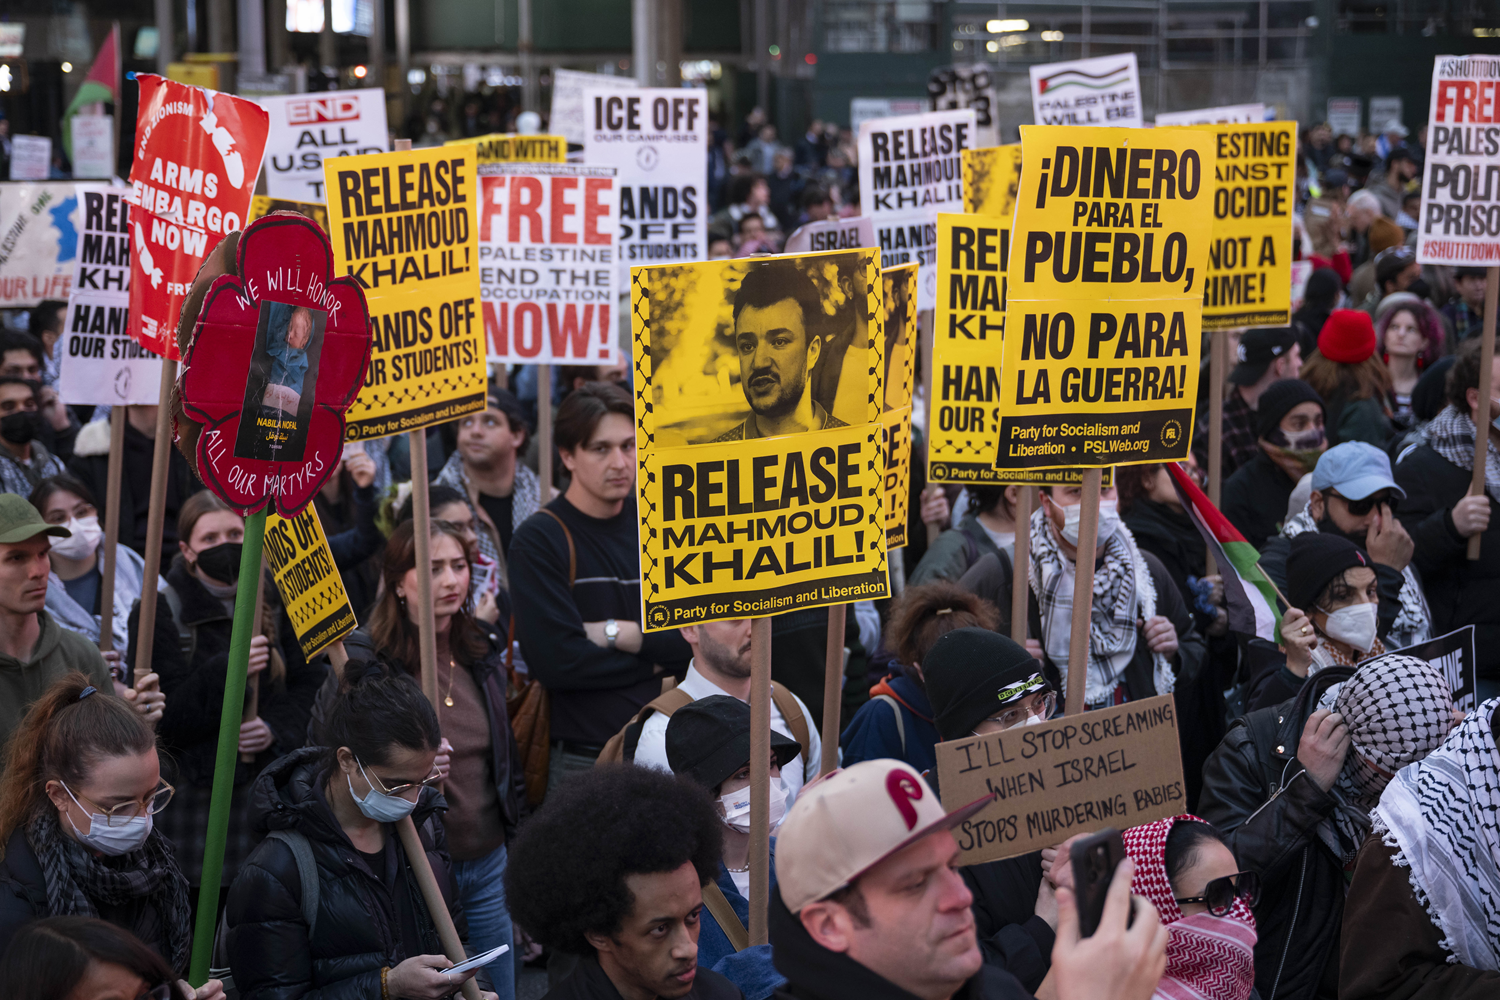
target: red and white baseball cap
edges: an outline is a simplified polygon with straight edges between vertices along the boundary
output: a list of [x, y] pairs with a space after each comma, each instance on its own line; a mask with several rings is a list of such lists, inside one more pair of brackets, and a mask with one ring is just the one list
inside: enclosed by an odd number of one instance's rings
[[989, 804], [995, 796], [989, 794], [948, 814], [920, 773], [898, 760], [869, 760], [833, 772], [803, 789], [777, 832], [775, 866], [782, 901], [792, 913], [841, 889], [887, 858], [935, 831], [951, 829]]

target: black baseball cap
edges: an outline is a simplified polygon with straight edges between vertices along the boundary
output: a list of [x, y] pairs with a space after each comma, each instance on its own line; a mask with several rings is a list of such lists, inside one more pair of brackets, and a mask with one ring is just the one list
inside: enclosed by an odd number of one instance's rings
[[[674, 773], [683, 774], [710, 790], [716, 788], [750, 761], [751, 710], [748, 705], [729, 695], [713, 695], [693, 702], [676, 710], [669, 720], [665, 735], [665, 747], [669, 765]], [[772, 729], [770, 733], [770, 746], [776, 763], [782, 768], [801, 753], [800, 744]]]
[[1261, 379], [1272, 362], [1290, 351], [1298, 342], [1295, 332], [1289, 327], [1274, 328], [1256, 328], [1248, 330], [1241, 336], [1238, 349], [1238, 363], [1229, 376], [1229, 381], [1236, 385], [1253, 385]]

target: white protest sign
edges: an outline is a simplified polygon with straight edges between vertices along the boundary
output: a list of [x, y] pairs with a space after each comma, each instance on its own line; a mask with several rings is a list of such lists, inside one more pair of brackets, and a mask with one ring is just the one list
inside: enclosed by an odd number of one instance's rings
[[270, 129], [265, 149], [266, 194], [273, 198], [325, 204], [323, 160], [330, 157], [386, 152], [388, 145], [385, 93], [379, 88], [263, 97], [257, 102], [269, 113]]
[[1143, 127], [1137, 57], [1133, 51], [1117, 55], [1030, 66], [1031, 89], [1035, 124], [1062, 125]]
[[622, 288], [616, 250], [619, 216], [614, 168], [550, 163], [484, 165], [479, 168], [480, 207], [478, 232], [481, 298], [489, 362], [605, 365], [614, 364], [618, 297]]
[[129, 189], [101, 184], [79, 184], [80, 245], [60, 348], [64, 351], [58, 390], [64, 403], [103, 405], [156, 404], [159, 399], [161, 359], [135, 342], [128, 333], [130, 264]]
[[588, 118], [585, 112], [584, 91], [590, 89], [634, 90], [639, 86], [633, 77], [598, 74], [558, 68], [553, 71], [552, 99], [548, 127], [551, 133], [564, 136], [570, 144], [584, 144]]
[[1358, 136], [1361, 129], [1362, 111], [1362, 99], [1357, 97], [1329, 97], [1327, 101], [1327, 122], [1335, 136], [1342, 135]]
[[77, 115], [70, 120], [72, 151], [73, 176], [77, 179], [108, 179], [115, 173], [115, 163], [113, 133], [113, 117], [104, 115]]
[[706, 201], [708, 122], [707, 92], [699, 89], [643, 88], [627, 91], [589, 88], [585, 92], [587, 130], [583, 147], [586, 165], [615, 168], [619, 195], [618, 255], [623, 278], [627, 281], [630, 266], [703, 260], [706, 255], [708, 205]]
[[1179, 126], [1203, 124], [1235, 124], [1258, 123], [1266, 120], [1266, 107], [1262, 102], [1200, 109], [1178, 112], [1158, 114], [1155, 120], [1156, 126]]
[[962, 150], [975, 148], [975, 111], [966, 109], [871, 120], [862, 123], [858, 139], [859, 171], [862, 211], [873, 219], [877, 241], [882, 253], [881, 269], [906, 263], [919, 262], [919, 309], [932, 309], [935, 303], [936, 217], [939, 211], [962, 211], [963, 202]]
[[1403, 115], [1403, 102], [1401, 96], [1371, 96], [1369, 103], [1369, 131], [1378, 134], [1386, 132], [1386, 126], [1393, 122], [1402, 125]]
[[70, 292], [78, 243], [78, 202], [73, 181], [0, 183], [0, 308], [33, 306], [46, 299], [66, 299]]
[[785, 253], [803, 253], [877, 246], [873, 220], [864, 216], [845, 218], [832, 218], [822, 221], [809, 223], [796, 229], [788, 238], [783, 249]]
[[939, 111], [969, 108], [975, 110], [976, 118], [975, 148], [995, 146], [999, 143], [997, 111], [997, 94], [993, 74], [988, 64], [977, 65], [944, 67], [932, 70], [929, 76], [928, 90], [932, 96], [933, 110]]
[[857, 135], [863, 123], [871, 119], [920, 114], [931, 109], [931, 101], [925, 98], [852, 98], [850, 105], [850, 128]]
[[1500, 267], [1500, 150], [1495, 143], [1496, 124], [1500, 122], [1500, 55], [1439, 56], [1434, 61], [1427, 158], [1424, 170], [1424, 187], [1418, 231], [1417, 258], [1422, 263]]
[[28, 135], [13, 136], [9, 179], [13, 181], [23, 181], [46, 180], [50, 175], [52, 140], [47, 137]]

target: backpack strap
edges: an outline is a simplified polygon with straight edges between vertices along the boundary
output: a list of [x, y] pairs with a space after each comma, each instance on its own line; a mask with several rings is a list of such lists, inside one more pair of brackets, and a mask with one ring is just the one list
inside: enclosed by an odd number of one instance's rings
[[692, 697], [677, 687], [663, 692], [640, 709], [617, 734], [607, 741], [597, 758], [597, 763], [633, 762], [643, 723], [654, 713], [660, 713], [669, 718], [678, 709], [694, 701]]
[[870, 701], [882, 701], [890, 705], [894, 713], [896, 725], [900, 739], [902, 754], [906, 753], [906, 738], [902, 708], [895, 698], [885, 694], [879, 694], [872, 697]]
[[716, 882], [711, 880], [702, 890], [703, 903], [708, 909], [736, 952], [742, 951], [749, 946], [749, 936], [746, 928]]
[[197, 637], [197, 627], [184, 625], [182, 620], [183, 608], [181, 597], [170, 583], [161, 593], [167, 604], [178, 633], [180, 647], [187, 663], [191, 664], [196, 649]]
[[796, 697], [789, 689], [777, 682], [771, 681], [771, 697], [791, 732], [792, 736], [801, 746], [804, 759], [804, 770], [808, 763], [820, 768], [821, 761], [811, 761], [811, 744], [809, 724]]
[[312, 938], [316, 927], [320, 901], [320, 883], [310, 841], [305, 834], [296, 830], [274, 830], [267, 834], [267, 839], [275, 839], [286, 845], [293, 855], [299, 875], [302, 916], [308, 927], [308, 939]]
[[550, 516], [557, 522], [563, 533], [568, 547], [568, 579], [569, 587], [573, 588], [576, 578], [576, 547], [570, 531], [565, 523], [557, 513], [546, 507], [541, 507], [538, 512]]

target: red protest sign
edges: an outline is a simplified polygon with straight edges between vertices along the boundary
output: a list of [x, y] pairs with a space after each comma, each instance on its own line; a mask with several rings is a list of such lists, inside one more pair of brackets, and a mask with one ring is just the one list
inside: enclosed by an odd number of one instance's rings
[[132, 247], [150, 252], [151, 264], [132, 262], [131, 333], [146, 347], [168, 358], [177, 358], [174, 330], [186, 289], [204, 255], [227, 234], [240, 229], [246, 220], [269, 130], [269, 115], [254, 102], [147, 74], [139, 74], [140, 96], [134, 157], [130, 174], [131, 200], [142, 209], [131, 217], [155, 216], [155, 225], [145, 225]]
[[271, 500], [281, 517], [295, 518], [329, 477], [340, 458], [347, 410], [363, 382], [372, 347], [365, 296], [354, 278], [333, 278], [333, 254], [327, 237], [315, 223], [300, 215], [279, 212], [252, 223], [238, 240], [235, 269], [213, 280], [186, 352], [180, 386], [184, 414], [202, 426], [194, 451], [200, 479], [241, 514], [258, 511]]

